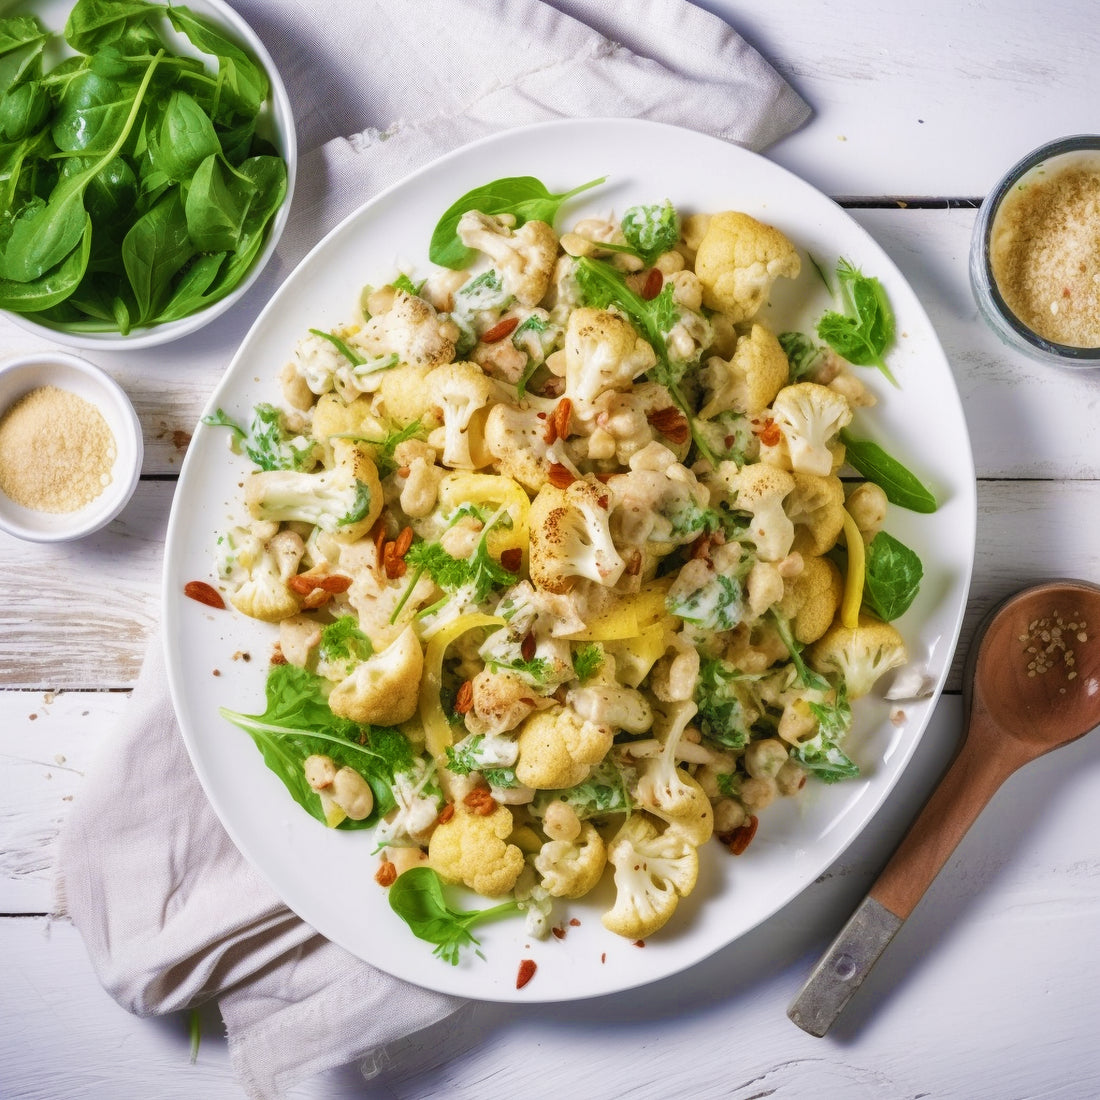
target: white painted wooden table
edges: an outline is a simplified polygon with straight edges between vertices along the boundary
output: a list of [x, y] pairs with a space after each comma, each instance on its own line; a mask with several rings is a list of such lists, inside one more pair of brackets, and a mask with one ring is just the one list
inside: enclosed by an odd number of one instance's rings
[[[1100, 1096], [1100, 1058], [1095, 1012], [1100, 996], [1100, 838], [1095, 809], [1100, 777], [1100, 740], [1086, 738], [1011, 779], [976, 825], [829, 1037], [813, 1040], [787, 1021], [784, 1010], [826, 944], [871, 883], [957, 745], [961, 705], [957, 671], [907, 774], [861, 839], [819, 880], [771, 921], [703, 966], [646, 990], [577, 1005], [511, 1009], [485, 1004], [410, 1044], [398, 1066], [365, 1085], [351, 1068], [300, 1087], [294, 1096], [392, 1098], [583, 1095], [598, 1100], [628, 1097], [839, 1097], [1082, 1098]], [[1046, 138], [1097, 129], [1095, 70], [1100, 34], [1092, 1], [930, 0], [925, 3], [705, 0], [774, 63], [815, 107], [815, 118], [768, 154], [848, 206], [898, 264], [925, 303], [953, 366], [971, 429], [979, 483], [978, 553], [961, 654], [983, 609], [1029, 580], [1059, 575], [1100, 580], [1100, 373], [1066, 373], [1038, 367], [1006, 351], [980, 323], [967, 286], [966, 261], [975, 205], [1007, 166]], [[145, 476], [131, 505], [106, 532], [75, 546], [43, 549], [0, 536], [0, 688], [0, 1097], [238, 1097], [215, 1014], [210, 1013], [197, 1064], [191, 1065], [184, 1017], [142, 1022], [127, 1015], [100, 990], [72, 926], [50, 920], [52, 855], [58, 830], [98, 746], [123, 714], [157, 610], [160, 557], [174, 482], [187, 437], [216, 378], [207, 372], [168, 378], [133, 353], [95, 356], [129, 391], [144, 422]], [[364, 75], [333, 72], [317, 58], [315, 79], [331, 83], [332, 111], [302, 128], [306, 148], [365, 124], [347, 91]], [[290, 46], [294, 0], [237, 0], [283, 66], [314, 62]], [[0, 321], [0, 355], [41, 347], [41, 342]]]

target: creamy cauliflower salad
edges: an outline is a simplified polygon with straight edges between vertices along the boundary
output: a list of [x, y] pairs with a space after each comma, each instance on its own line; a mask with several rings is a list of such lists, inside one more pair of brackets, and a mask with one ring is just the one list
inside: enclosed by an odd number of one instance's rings
[[[364, 862], [410, 927], [454, 963], [480, 914], [523, 911], [530, 934], [545, 934], [568, 915], [568, 902], [603, 886], [603, 925], [631, 941], [656, 934], [696, 885], [701, 848], [740, 855], [773, 801], [859, 773], [845, 742], [855, 702], [907, 656], [894, 620], [911, 604], [921, 577], [920, 558], [882, 529], [894, 504], [930, 511], [927, 492], [895, 459], [851, 434], [852, 417], [876, 402], [852, 364], [882, 368], [894, 323], [880, 284], [841, 260], [836, 267], [836, 304], [812, 333], [773, 332], [759, 317], [776, 280], [815, 279], [782, 231], [735, 211], [681, 213], [666, 201], [554, 228], [560, 197], [526, 177], [469, 193], [439, 223], [432, 249], [446, 263], [366, 290], [339, 328], [306, 330], [281, 371], [282, 399], [237, 418], [221, 409], [206, 422], [224, 426], [255, 467], [242, 486], [248, 520], [221, 535], [217, 583], [237, 612], [274, 625], [265, 714], [222, 713], [247, 731], [298, 804], [329, 828], [364, 829]], [[445, 891], [460, 885], [499, 903], [475, 912], [453, 909]], [[509, 186], [522, 184], [543, 203], [509, 201]]]

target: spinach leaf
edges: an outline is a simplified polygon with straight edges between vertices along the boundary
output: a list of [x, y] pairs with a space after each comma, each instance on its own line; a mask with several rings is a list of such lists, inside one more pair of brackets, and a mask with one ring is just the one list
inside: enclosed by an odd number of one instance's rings
[[155, 158], [157, 167], [173, 182], [191, 181], [203, 164], [221, 152], [221, 146], [212, 121], [192, 96], [175, 90], [169, 98], [159, 125], [155, 141], [159, 152]]
[[880, 530], [868, 545], [865, 559], [864, 606], [884, 621], [891, 621], [901, 616], [910, 606], [918, 593], [923, 575], [923, 567], [919, 555], [887, 532]]
[[61, 151], [100, 154], [115, 145], [121, 132], [127, 124], [133, 104], [136, 84], [125, 84], [92, 71], [85, 71], [74, 77], [68, 84], [61, 96], [50, 130], [54, 142]]
[[199, 251], [233, 251], [240, 242], [247, 214], [257, 190], [250, 179], [223, 162], [219, 154], [212, 154], [205, 159], [195, 172], [187, 192], [185, 207], [189, 235]]
[[389, 889], [389, 903], [394, 912], [405, 922], [416, 937], [436, 945], [432, 954], [453, 965], [458, 965], [462, 948], [471, 946], [477, 949], [480, 943], [469, 929], [477, 923], [498, 916], [520, 912], [519, 903], [512, 899], [484, 909], [467, 911], [451, 908], [447, 903], [440, 877], [430, 867], [414, 867], [399, 875]]
[[561, 205], [570, 198], [584, 191], [603, 183], [606, 177], [595, 179], [563, 193], [551, 193], [540, 180], [529, 176], [502, 178], [467, 192], [444, 212], [432, 234], [429, 247], [429, 258], [435, 264], [457, 270], [468, 267], [476, 255], [475, 250], [467, 248], [457, 235], [457, 226], [463, 214], [474, 210], [491, 215], [512, 214], [517, 228], [528, 221], [539, 220], [552, 224]]
[[86, 228], [77, 246], [54, 268], [31, 280], [25, 281], [13, 281], [0, 276], [0, 308], [23, 313], [34, 313], [51, 309], [67, 299], [80, 284], [87, 269], [90, 254], [92, 237], [90, 223]]
[[409, 742], [400, 731], [386, 727], [364, 726], [333, 714], [326, 701], [324, 680], [303, 669], [290, 665], [272, 666], [266, 683], [266, 709], [262, 714], [248, 715], [221, 707], [220, 715], [250, 734], [268, 767], [279, 777], [297, 803], [319, 820], [325, 821], [319, 798], [304, 777], [304, 759], [313, 754], [326, 754], [339, 766], [350, 766], [360, 773], [371, 786], [376, 804], [370, 816], [362, 821], [344, 820], [337, 828], [352, 830], [370, 826], [396, 806], [392, 786], [396, 775], [413, 769], [413, 753]]
[[197, 250], [189, 235], [184, 205], [177, 191], [173, 190], [167, 194], [136, 222], [127, 233], [122, 244], [122, 259], [137, 301], [138, 324], [155, 315], [161, 304], [169, 298], [171, 281], [195, 254]]
[[913, 511], [926, 514], [936, 512], [938, 505], [934, 495], [913, 473], [875, 442], [855, 438], [846, 427], [840, 431], [840, 440], [845, 445], [845, 460], [865, 478], [881, 487], [890, 502]]
[[883, 286], [877, 278], [866, 276], [848, 260], [842, 258], [837, 261], [836, 271], [843, 311], [827, 311], [818, 322], [817, 334], [848, 362], [858, 365], [877, 367], [892, 384], [898, 385], [885, 360], [885, 354], [894, 341], [894, 316]]

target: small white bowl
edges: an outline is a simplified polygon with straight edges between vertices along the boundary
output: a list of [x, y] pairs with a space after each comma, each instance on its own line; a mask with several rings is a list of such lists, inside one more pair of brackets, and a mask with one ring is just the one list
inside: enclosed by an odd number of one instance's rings
[[143, 441], [141, 427], [131, 402], [121, 387], [102, 370], [83, 359], [65, 352], [43, 352], [0, 363], [0, 419], [19, 398], [40, 387], [54, 386], [83, 398], [99, 410], [114, 436], [116, 453], [111, 470], [111, 481], [99, 496], [79, 510], [63, 513], [42, 512], [21, 506], [0, 490], [0, 528], [19, 539], [35, 542], [60, 542], [78, 539], [100, 529], [116, 518], [130, 499], [140, 477], [143, 458]]
[[[257, 132], [272, 144], [285, 161], [287, 172], [287, 193], [269, 227], [266, 242], [245, 276], [232, 292], [203, 310], [174, 321], [134, 329], [126, 336], [116, 331], [80, 332], [39, 322], [16, 312], [1, 311], [22, 329], [67, 346], [81, 349], [122, 350], [148, 348], [186, 336], [208, 324], [227, 311], [247, 293], [273, 255], [288, 218], [295, 187], [297, 160], [297, 135], [289, 95], [272, 58], [255, 32], [225, 0], [189, 0], [188, 6], [193, 12], [210, 20], [233, 41], [245, 49], [262, 66], [270, 81], [270, 93], [257, 122]], [[52, 31], [61, 31], [72, 7], [72, 0], [41, 0], [32, 7], [20, 3], [18, 10], [31, 10]], [[177, 34], [180, 51], [187, 52], [191, 45]]]

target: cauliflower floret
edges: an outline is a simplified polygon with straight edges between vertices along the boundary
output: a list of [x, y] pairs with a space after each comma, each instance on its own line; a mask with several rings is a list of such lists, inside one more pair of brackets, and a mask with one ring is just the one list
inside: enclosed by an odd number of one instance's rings
[[826, 477], [795, 471], [793, 475], [795, 487], [786, 499], [784, 507], [795, 526], [794, 552], [807, 556], [821, 556], [834, 546], [843, 527], [845, 502], [843, 485], [838, 477], [831, 475]]
[[396, 289], [389, 308], [372, 316], [355, 338], [355, 344], [369, 354], [377, 356], [396, 354], [400, 362], [418, 367], [436, 367], [452, 361], [455, 353], [455, 346], [450, 323], [442, 320], [427, 301], [402, 289]]
[[709, 799], [699, 782], [677, 765], [677, 756], [685, 728], [697, 712], [697, 705], [691, 700], [666, 705], [659, 713], [653, 729], [662, 745], [659, 754], [646, 760], [639, 775], [634, 795], [639, 806], [668, 823], [669, 827], [685, 835], [691, 844], [697, 847], [709, 839], [713, 832], [713, 810]]
[[586, 720], [635, 734], [647, 732], [653, 724], [653, 711], [643, 694], [636, 689], [614, 682], [592, 682], [572, 689], [567, 694], [566, 703], [579, 715]]
[[461, 883], [483, 896], [494, 897], [505, 895], [513, 889], [525, 863], [522, 849], [508, 842], [514, 826], [511, 810], [500, 804], [487, 816], [472, 812], [459, 802], [449, 820], [440, 822], [432, 833], [428, 848], [429, 866], [448, 883]]
[[565, 343], [566, 367], [566, 391], [579, 415], [583, 416], [600, 394], [608, 390], [626, 391], [632, 385], [633, 380], [656, 365], [656, 356], [651, 346], [639, 336], [627, 319], [607, 311], [585, 307], [571, 311], [567, 325]]
[[494, 383], [476, 364], [461, 362], [444, 365], [434, 370], [427, 377], [426, 384], [443, 410], [443, 428], [428, 438], [433, 446], [441, 444], [443, 465], [457, 469], [474, 469], [484, 465], [491, 459], [485, 448], [484, 430], [491, 404], [497, 395]]
[[322, 635], [322, 626], [313, 616], [296, 614], [279, 621], [279, 651], [287, 663], [297, 667], [310, 669], [314, 666], [318, 648]]
[[336, 438], [383, 439], [388, 434], [385, 424], [373, 411], [371, 397], [360, 395], [348, 402], [334, 392], [321, 395], [313, 410], [311, 435], [323, 446], [326, 456], [326, 464], [331, 465], [333, 461], [333, 445]]
[[277, 622], [298, 614], [301, 607], [300, 597], [288, 587], [288, 582], [296, 573], [305, 548], [302, 538], [293, 531], [280, 531], [265, 541], [251, 533], [240, 530], [231, 536], [236, 542], [234, 575], [230, 579], [236, 586], [229, 599], [233, 606], [244, 615], [267, 622]]
[[794, 525], [784, 508], [785, 501], [795, 487], [794, 478], [789, 472], [765, 463], [754, 463], [738, 469], [733, 463], [724, 462], [719, 465], [718, 476], [734, 494], [734, 508], [749, 512], [752, 517], [747, 534], [755, 545], [757, 558], [763, 561], [779, 562], [790, 553], [795, 534]]
[[433, 447], [420, 440], [404, 440], [394, 448], [393, 461], [396, 467], [397, 483], [400, 487], [399, 502], [401, 509], [408, 518], [422, 518], [430, 515], [435, 507], [445, 470], [436, 464], [437, 453]]
[[584, 822], [578, 837], [570, 840], [556, 839], [549, 840], [542, 845], [534, 861], [534, 867], [542, 877], [542, 886], [551, 896], [571, 899], [581, 897], [590, 892], [598, 883], [606, 865], [606, 845], [592, 823]]
[[794, 639], [804, 645], [815, 642], [829, 629], [839, 609], [844, 587], [844, 581], [839, 569], [830, 559], [822, 557], [806, 557], [800, 572], [785, 580], [783, 597], [776, 608], [790, 623]]
[[389, 646], [356, 665], [352, 671], [332, 689], [328, 701], [333, 714], [364, 724], [395, 726], [411, 718], [417, 709], [424, 660], [421, 645], [412, 626], [408, 626]]
[[569, 707], [554, 706], [529, 716], [520, 728], [518, 736], [519, 755], [516, 765], [516, 777], [522, 784], [535, 789], [562, 789], [572, 787], [583, 781], [610, 750], [613, 740], [613, 732], [610, 727], [585, 720]]
[[521, 305], [530, 308], [538, 304], [549, 289], [557, 254], [558, 239], [552, 227], [544, 221], [528, 221], [515, 230], [502, 218], [476, 211], [467, 211], [461, 217], [456, 228], [457, 235], [467, 247], [480, 251], [490, 257], [501, 275], [507, 290]]
[[707, 487], [699, 482], [695, 474], [677, 461], [675, 454], [655, 440], [631, 456], [629, 472], [613, 475], [606, 484], [613, 491], [612, 522], [614, 536], [620, 545], [639, 546], [649, 541], [678, 545], [694, 541], [700, 533], [699, 518], [710, 502], [710, 493]]
[[646, 814], [637, 813], [629, 815], [608, 846], [608, 861], [613, 865], [616, 899], [612, 908], [602, 916], [602, 923], [609, 931], [633, 940], [651, 935], [665, 925], [674, 913], [680, 898], [689, 895], [694, 888], [698, 877], [698, 853], [685, 834], [669, 829], [662, 834]]
[[721, 412], [732, 409], [751, 417], [758, 417], [787, 383], [789, 371], [788, 360], [775, 334], [759, 323], [754, 323], [748, 335], [740, 337], [729, 360], [714, 356], [707, 359], [702, 375], [707, 400], [698, 414], [708, 420]]
[[384, 503], [382, 490], [376, 467], [364, 446], [337, 439], [334, 443], [335, 466], [316, 472], [302, 472], [290, 470], [257, 471], [245, 483], [245, 501], [251, 515], [256, 519], [280, 522], [306, 522], [348, 542], [356, 541], [370, 529], [380, 514]]
[[876, 681], [887, 672], [904, 664], [908, 658], [904, 641], [898, 631], [890, 624], [862, 614], [856, 627], [850, 628], [835, 622], [808, 650], [808, 659], [811, 666], [821, 673], [838, 672], [843, 676], [850, 699], [856, 699], [870, 692]]
[[508, 671], [495, 671], [487, 667], [477, 674], [471, 682], [472, 694], [471, 708], [465, 716], [465, 724], [472, 732], [493, 735], [514, 729], [536, 709], [550, 703], [537, 693], [525, 679]]
[[695, 271], [702, 283], [704, 306], [725, 313], [734, 323], [751, 319], [764, 303], [775, 281], [780, 277], [797, 278], [801, 267], [798, 251], [781, 231], [740, 212], [721, 212], [710, 217], [695, 254]]
[[569, 591], [578, 578], [586, 578], [604, 586], [614, 586], [626, 567], [616, 548], [609, 531], [608, 492], [604, 486], [578, 479], [563, 490], [548, 484], [539, 491], [530, 507], [530, 576], [536, 586], [558, 593]]
[[763, 461], [796, 471], [827, 476], [843, 461], [843, 446], [837, 442], [838, 433], [852, 420], [852, 411], [845, 397], [833, 390], [815, 383], [801, 382], [786, 387], [779, 392], [772, 405], [771, 417], [780, 434], [780, 440], [774, 444], [761, 441], [760, 456]]
[[541, 420], [537, 407], [519, 408], [504, 401], [493, 406], [485, 422], [484, 433], [485, 446], [501, 472], [535, 493], [546, 484], [548, 455], [551, 444], [547, 443], [547, 424], [545, 411]]

